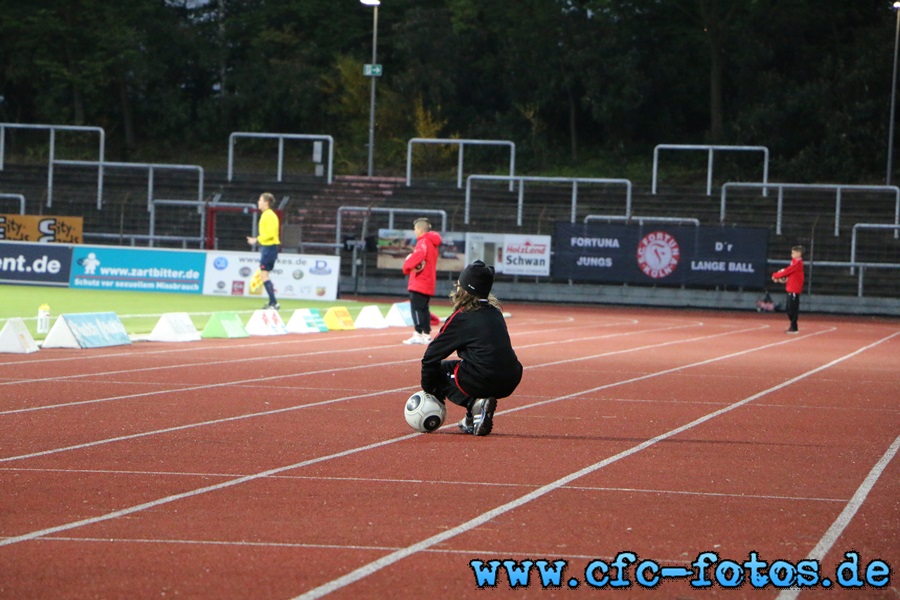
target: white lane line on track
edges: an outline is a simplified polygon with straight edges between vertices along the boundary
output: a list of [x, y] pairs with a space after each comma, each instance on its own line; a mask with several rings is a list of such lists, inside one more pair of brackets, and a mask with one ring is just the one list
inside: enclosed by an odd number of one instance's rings
[[[716, 417], [772, 392], [783, 388], [841, 362], [900, 334], [896, 333], [773, 387], [751, 396], [642, 443], [544, 486], [516, 500], [491, 510], [465, 523], [385, 556], [307, 593], [303, 597], [318, 597], [347, 585], [408, 556], [474, 528], [502, 514], [542, 496], [579, 478]], [[31, 540], [111, 520], [181, 500], [224, 489], [314, 464], [367, 451], [410, 439], [423, 434], [414, 433], [362, 446], [237, 478], [100, 515], [0, 540], [0, 547]]]
[[53, 534], [107, 521], [171, 503], [178, 500], [190, 498], [210, 492], [217, 491], [291, 470], [381, 447], [421, 435], [416, 433], [412, 433], [405, 436], [382, 441], [328, 455], [299, 462], [294, 464], [271, 469], [255, 474], [237, 478], [185, 492], [150, 501], [95, 517], [80, 520], [0, 540], [0, 547], [31, 540]]
[[349, 400], [377, 396], [387, 393], [397, 393], [414, 389], [408, 387], [389, 390], [381, 390], [374, 392], [325, 400], [303, 405], [287, 407], [254, 413], [229, 417], [202, 422], [188, 424], [99, 440], [48, 450], [31, 453], [23, 455], [0, 458], [0, 463], [9, 462], [97, 446], [115, 442], [130, 440], [191, 429], [198, 427], [232, 422], [250, 418], [266, 416], [308, 408], [318, 407]]
[[[294, 359], [300, 357], [310, 357], [334, 354], [341, 354], [354, 351], [360, 352], [390, 348], [396, 348], [396, 343], [379, 346], [361, 346], [353, 348], [321, 350], [300, 352], [290, 354], [268, 355], [221, 360], [185, 363], [109, 371], [92, 372], [58, 376], [51, 376], [39, 378], [20, 378], [0, 382], [0, 386], [11, 385], [29, 385], [34, 383], [62, 381], [123, 374], [179, 369], [189, 369], [198, 367], [217, 366], [232, 364], [245, 364], [257, 361], [268, 361]], [[676, 329], [702, 325], [702, 323], [693, 324], [689, 323], [655, 329], [631, 331], [612, 335], [636, 335], [661, 330]], [[183, 348], [170, 351], [153, 351], [128, 355], [129, 358], [142, 358], [148, 356], [184, 352]], [[227, 350], [252, 348], [262, 346], [269, 348], [269, 344], [248, 344], [227, 346]], [[633, 324], [629, 320], [595, 326], [602, 328]], [[370, 341], [373, 337], [386, 337], [387, 333], [370, 336], [341, 337], [342, 341], [361, 337]], [[549, 331], [558, 332], [558, 328], [537, 330], [522, 333], [522, 335], [530, 335]], [[92, 355], [94, 359], [105, 358], [123, 358], [123, 353], [98, 356]], [[311, 338], [300, 340], [274, 342], [270, 345], [284, 344], [309, 341]], [[557, 342], [574, 343], [580, 340], [573, 338]], [[5, 365], [16, 367], [28, 363], [18, 362]], [[52, 361], [33, 361], [47, 366]]]
[[[268, 381], [315, 375], [336, 373], [349, 370], [358, 371], [363, 367], [369, 368], [382, 367], [401, 364], [405, 362], [419, 361], [421, 359], [411, 359], [402, 361], [392, 361], [340, 368], [331, 368], [295, 373], [209, 384], [193, 385], [186, 387], [128, 394], [109, 397], [25, 408], [0, 411], [0, 416], [6, 415], [80, 406], [114, 401], [170, 394], [175, 394], [235, 386], [252, 385]], [[267, 412], [257, 414], [269, 414]], [[131, 371], [122, 371], [126, 373]]]
[[[521, 483], [483, 482], [444, 480], [437, 481], [431, 480], [373, 477], [344, 477], [317, 475], [277, 475], [267, 478], [274, 480], [296, 480], [374, 483], [405, 484], [417, 486], [424, 484], [443, 486], [479, 487], [492, 488], [522, 488], [533, 489], [541, 486], [537, 484]], [[690, 496], [810, 502], [848, 502], [847, 498], [801, 497], [765, 494], [755, 494], [689, 491], [664, 489], [628, 488], [597, 486], [573, 486], [564, 489], [578, 491], [617, 492], [682, 495]], [[218, 478], [227, 479], [248, 474], [230, 473], [156, 472], [150, 471], [95, 469], [29, 468], [6, 468], [0, 468], [0, 472], [70, 474], [125, 475], [192, 478]]]
[[[845, 507], [806, 558], [821, 562], [828, 553], [855, 515], [880, 477], [884, 470], [900, 449], [900, 436], [898, 436], [887, 450], [875, 464]], [[792, 588], [780, 592], [775, 600], [792, 600], [798, 596], [801, 590], [797, 588]]]
[[[288, 542], [258, 542], [242, 540], [231, 541], [192, 539], [110, 538], [48, 536], [40, 539], [41, 542], [65, 542], [107, 544], [135, 544], [184, 545], [234, 547], [281, 548], [363, 551], [381, 551], [388, 552], [398, 550], [399, 546], [368, 546], [356, 544], [323, 544]], [[546, 551], [522, 550], [510, 550], [507, 554], [515, 556], [552, 556], [556, 559], [565, 559], [570, 561], [603, 559], [610, 563], [615, 559], [615, 555], [592, 554], [588, 555], [575, 553], [560, 552], [560, 548], [554, 547]], [[430, 548], [422, 551], [423, 553], [443, 555], [484, 556], [497, 555], [496, 549], [470, 549]], [[677, 565], [684, 563], [684, 556], [678, 558], [652, 557], [659, 564]], [[642, 554], [641, 559], [651, 558]]]
[[[384, 394], [415, 390], [418, 385], [408, 387], [379, 391], [289, 407], [188, 424], [94, 441], [20, 455], [0, 458], [0, 463], [15, 461], [101, 445], [109, 443], [129, 440], [205, 426], [286, 412]], [[677, 342], [666, 342], [661, 344], [656, 344], [628, 349], [608, 352], [590, 356], [571, 359], [564, 363], [603, 357], [666, 346]], [[166, 393], [179, 393], [204, 389], [234, 385], [233, 383], [227, 383], [201, 386], [193, 388], [182, 388], [163, 392], [157, 391], [125, 396], [129, 398], [156, 395]], [[613, 383], [586, 391], [571, 394], [558, 399], [566, 399], [614, 386], [657, 376], [657, 374], [649, 374], [618, 383]], [[676, 343], [689, 343], [740, 333], [744, 331], [736, 331], [680, 340]], [[256, 383], [269, 380], [297, 376], [297, 373], [243, 381], [241, 383]], [[521, 410], [530, 406], [537, 406], [559, 400], [550, 399], [515, 409], [510, 409], [497, 414]], [[83, 401], [69, 404], [80, 405], [122, 398], [121, 397], [92, 401]], [[799, 338], [792, 339], [756, 348], [761, 349], [798, 340]], [[696, 365], [688, 365], [667, 370], [658, 374], [665, 374]], [[366, 365], [372, 367], [398, 364], [394, 362]], [[726, 358], [731, 355], [727, 355], [695, 364], [701, 364]], [[334, 373], [337, 369], [327, 369], [316, 373]], [[29, 412], [36, 409], [20, 409], [14, 412]], [[447, 424], [442, 429], [457, 427], [455, 424]], [[817, 335], [830, 331], [824, 330], [810, 335]], [[349, 367], [347, 369], [358, 370], [358, 367]], [[626, 334], [611, 334], [607, 337]], [[745, 350], [737, 354], [745, 354]], [[0, 414], [8, 414], [14, 411]]]
[[[162, 390], [86, 400], [0, 411], [0, 416], [21, 413], [61, 408], [172, 393], [192, 392], [207, 389], [226, 387], [236, 385], [256, 385], [265, 381], [313, 375], [338, 373], [344, 371], [357, 371], [361, 368], [381, 367], [411, 362], [419, 362], [420, 358], [410, 359], [319, 370], [266, 377], [198, 385], [184, 384], [190, 387]], [[186, 364], [74, 375], [24, 380], [17, 382], [23, 384], [45, 383], [82, 378], [129, 374], [148, 371], [163, 370], [169, 371], [175, 368], [186, 367], [192, 368], [237, 363], [246, 363], [255, 360], [271, 360], [271, 356], [223, 361]], [[654, 329], [633, 331], [587, 337], [577, 340], [569, 339], [562, 342], [588, 341], [645, 334], [693, 327], [698, 325], [678, 325]], [[332, 354], [345, 354], [352, 351], [365, 352], [376, 350], [397, 348], [395, 343], [391, 345], [297, 353], [290, 355], [280, 355], [280, 359], [307, 357]], [[545, 342], [528, 345], [520, 345], [519, 350], [545, 345]], [[717, 335], [726, 335], [737, 332], [725, 332]], [[667, 343], [682, 343], [681, 341]]]
[[[669, 368], [649, 374], [643, 375], [598, 386], [570, 394], [544, 400], [518, 407], [508, 409], [499, 414], [506, 414], [537, 406], [541, 406], [593, 393], [614, 387], [642, 381], [647, 379], [677, 372], [684, 369], [708, 364], [785, 344], [794, 343], [798, 338], [784, 340], [700, 361], [683, 366]], [[545, 363], [538, 366], [542, 367], [560, 364], [582, 359], [574, 359]], [[810, 334], [804, 337], [811, 337], [834, 331], [835, 327]], [[619, 354], [633, 351], [637, 349], [612, 352], [608, 354]], [[671, 341], [658, 345], [661, 346], [671, 345]], [[894, 336], [900, 334], [899, 330]]]
[[[321, 597], [343, 588], [407, 557], [425, 550], [484, 524], [495, 518], [535, 500], [572, 482], [607, 466], [731, 411], [770, 393], [775, 392], [860, 354], [897, 336], [900, 332], [896, 332], [888, 336], [791, 379], [685, 424], [559, 479], [517, 499], [499, 506], [457, 526], [393, 552], [302, 594], [297, 596], [297, 600], [310, 600]], [[871, 488], [870, 486], [859, 500], [859, 504], [863, 501]]]
[[[110, 544], [160, 544], [210, 546], [280, 548], [364, 551], [394, 551], [400, 548], [396, 546], [377, 546], [276, 542], [231, 541], [184, 539], [104, 538], [52, 536], [41, 538], [41, 541]], [[609, 563], [615, 560], [616, 555], [566, 553], [560, 552], [560, 548], [554, 547], [548, 551], [520, 550], [510, 550], [507, 554], [515, 556], [552, 556], [556, 559], [568, 560], [569, 562], [581, 560], [588, 561], [603, 560]], [[431, 554], [473, 557], [497, 555], [496, 549], [478, 549], [428, 548], [421, 552]], [[684, 563], [684, 557], [656, 557], [641, 555], [642, 559], [652, 559], [659, 564], [676, 565]]]
[[[39, 354], [32, 359], [4, 362], [0, 361], [0, 368], [5, 367], [17, 368], [22, 365], [43, 365], [84, 360], [93, 361], [106, 358], [115, 358], [120, 359], [124, 356], [139, 358], [156, 355], [165, 355], [182, 353], [217, 352], [240, 350], [262, 347], [268, 348], [283, 345], [306, 344], [316, 344], [322, 340], [314, 334], [296, 336], [292, 335], [286, 339], [279, 339], [268, 336], [263, 340], [240, 343], [230, 339], [228, 344], [206, 345], [199, 346], [191, 344], [173, 348], [170, 343], [167, 348], [156, 350], [140, 350], [138, 346], [132, 346], [135, 352], [124, 355], [120, 347], [118, 351], [100, 354], [91, 352], [68, 356], [54, 356], [44, 357]], [[397, 337], [398, 331], [371, 330], [364, 333], [343, 332], [341, 340], [369, 339], [380, 337]], [[574, 317], [564, 317], [566, 318], [541, 320], [536, 322], [545, 327], [557, 323], [555, 327], [522, 332], [517, 335], [531, 335], [551, 331], [558, 331], [561, 323], [574, 324]], [[627, 319], [622, 321], [614, 321], [607, 323], [592, 324], [591, 328], [604, 327], [612, 327], [620, 325], [634, 325], [639, 322], [635, 319]], [[262, 360], [273, 357], [262, 357], [257, 359], [245, 358], [239, 360]], [[582, 324], [578, 329], [584, 329]]]

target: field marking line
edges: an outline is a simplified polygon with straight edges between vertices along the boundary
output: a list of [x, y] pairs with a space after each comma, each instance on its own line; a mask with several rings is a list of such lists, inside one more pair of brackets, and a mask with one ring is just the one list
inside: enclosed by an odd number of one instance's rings
[[[288, 334], [288, 339], [279, 339], [272, 336], [251, 336], [259, 339], [242, 343], [233, 343], [226, 345], [206, 345], [198, 347], [189, 343], [178, 343], [178, 347], [172, 347], [156, 350], [137, 351], [130, 357], [139, 357], [163, 354], [192, 353], [207, 351], [240, 350], [248, 348], [267, 347], [299, 343], [318, 342], [322, 340], [315, 334]], [[42, 357], [38, 354], [24, 360], [8, 362], [0, 362], [0, 367], [17, 367], [21, 365], [44, 365], [65, 362], [87, 360], [94, 361], [98, 359], [123, 357], [123, 353], [119, 351], [100, 354], [89, 353], [78, 356], [56, 357]], [[408, 328], [390, 328], [386, 330], [355, 330], [367, 332], [363, 334], [348, 332], [340, 338], [344, 340], [367, 339], [399, 335], [403, 332], [390, 330], [401, 329], [405, 332]], [[573, 317], [555, 319], [537, 320], [537, 324], [544, 326], [553, 323], [559, 324], [553, 329], [537, 329], [520, 333], [520, 335], [531, 335], [548, 331], [558, 331], [560, 324], [572, 324], [572, 328], [584, 326], [575, 326]], [[600, 324], [595, 324], [590, 327], [610, 327], [621, 325], [638, 324], [637, 318]], [[130, 346], [138, 349], [142, 343]]]
[[[0, 386], [23, 385], [34, 383], [70, 380], [119, 374], [211, 366], [287, 359], [310, 356], [310, 357], [331, 354], [341, 354], [351, 351], [362, 351], [395, 348], [395, 343], [378, 346], [360, 346], [355, 348], [326, 350], [307, 351], [271, 356], [242, 357], [233, 359], [175, 364], [113, 371], [82, 373], [59, 376], [51, 376], [35, 379], [18, 378], [14, 380], [0, 382]], [[45, 366], [56, 359], [44, 361], [26, 361], [2, 364], [0, 366], [18, 367], [24, 364], [40, 364]], [[137, 358], [157, 354], [170, 354], [169, 349], [128, 355], [129, 358]], [[91, 355], [92, 360], [100, 358], [124, 358], [122, 353], [99, 355]], [[536, 330], [522, 333], [521, 335], [531, 335], [548, 331], [558, 332], [558, 328]], [[345, 337], [340, 339], [347, 340], [362, 337], [369, 339], [376, 337], [384, 337], [388, 334], [379, 333], [378, 335]], [[636, 335], [642, 333], [650, 333], [657, 330], [652, 329], [623, 333], [613, 335]], [[246, 344], [234, 347], [240, 348], [276, 345], [277, 344]], [[599, 327], [609, 327], [633, 324], [629, 322], [614, 322]], [[191, 350], [190, 348], [173, 348], [170, 353], [178, 353]], [[703, 325], [699, 321], [697, 325], [680, 325], [669, 327], [680, 328]], [[563, 340], [569, 344], [575, 340]], [[289, 341], [283, 340], [279, 344], [285, 344]], [[199, 347], [192, 350], [202, 350]]]
[[[780, 389], [831, 366], [899, 334], [898, 332], [884, 339], [766, 390], [665, 433], [544, 486], [514, 501], [507, 503], [456, 527], [390, 554], [314, 590], [329, 590], [317, 595], [301, 597], [317, 597], [338, 589], [410, 555], [471, 529], [581, 477], [675, 435], [745, 404], [772, 391]], [[108, 513], [0, 540], [0, 547], [31, 540], [66, 531], [111, 520], [181, 500], [224, 489], [314, 464], [363, 452], [411, 439], [424, 434], [413, 433], [323, 456], [237, 478], [185, 492], [168, 496]]]
[[[187, 424], [88, 442], [74, 445], [9, 457], [0, 457], [0, 463], [26, 459], [117, 442], [130, 440], [194, 428], [287, 412], [339, 402], [403, 391], [418, 390], [418, 385], [378, 391], [288, 407]], [[675, 343], [690, 343], [743, 332], [737, 331], [711, 335], [603, 353], [587, 357], [574, 358], [563, 362], [570, 362], [598, 358], [648, 349], [655, 349]], [[68, 404], [77, 406], [98, 402], [104, 402], [119, 399], [156, 395], [164, 393], [178, 393], [234, 385], [233, 383], [223, 383], [190, 388], [181, 388], [177, 390], [159, 391], [91, 401], [83, 401]], [[240, 382], [257, 384], [263, 381], [297, 376], [297, 374], [273, 376]], [[596, 389], [603, 389], [658, 375], [650, 374], [623, 382], [609, 384]], [[545, 404], [549, 401], [542, 401], [517, 409], [510, 409], [497, 414], [519, 410], [529, 407]], [[13, 412], [29, 412], [43, 408], [39, 407], [31, 409], [20, 409], [0, 414], [9, 414]], [[693, 364], [659, 372], [663, 374], [683, 368], [690, 368]], [[393, 362], [366, 365], [370, 367], [398, 364]], [[308, 374], [323, 373], [334, 373], [336, 369], [329, 369]], [[565, 399], [581, 395], [580, 392], [558, 398]], [[787, 343], [800, 339], [793, 338], [776, 344]], [[347, 367], [346, 370], [358, 370], [359, 367]], [[455, 425], [448, 424], [441, 429], [455, 427]], [[589, 390], [582, 393], [591, 393], [597, 390]], [[65, 405], [53, 405], [53, 409]], [[758, 349], [769, 347], [764, 345]], [[421, 359], [411, 359], [417, 362]], [[611, 334], [612, 336], [625, 334]]]
[[[110, 544], [157, 544], [211, 546], [242, 547], [284, 548], [365, 551], [392, 551], [399, 548], [395, 546], [368, 546], [357, 544], [326, 544], [279, 542], [227, 541], [195, 539], [100, 538], [83, 537], [46, 536], [40, 540], [50, 542], [68, 542]], [[552, 556], [570, 561], [591, 561], [599, 559], [611, 562], [616, 559], [616, 555], [605, 555], [601, 553], [584, 554], [560, 552], [557, 547], [552, 550], [545, 552], [522, 551], [512, 550], [509, 555], [529, 555]], [[498, 554], [492, 549], [472, 549], [430, 548], [422, 551], [429, 554], [463, 556], [481, 556]], [[657, 556], [652, 558], [659, 564], [674, 565], [684, 563], [684, 557], [665, 557]], [[650, 558], [643, 555], [642, 558]]]
[[[420, 361], [420, 358], [403, 360], [311, 371], [229, 382], [210, 384], [121, 395], [111, 397], [52, 404], [18, 409], [0, 410], [0, 416], [14, 414], [62, 408], [171, 393], [177, 393], [248, 384], [256, 385], [260, 382], [304, 376], [335, 373], [363, 368], [378, 367]], [[84, 374], [79, 374], [18, 381], [14, 383], [22, 385], [60, 381], [68, 381], [81, 378], [126, 374], [159, 370], [170, 370], [176, 368], [214, 366], [236, 363], [246, 363], [256, 360], [271, 360], [272, 357], [262, 357], [230, 360], [224, 361], [185, 364]], [[370, 351], [384, 349], [396, 349], [396, 344], [390, 345], [348, 349], [340, 349], [298, 353], [291, 355], [280, 355], [278, 359], [319, 356], [330, 354], [345, 354], [351, 351]], [[579, 339], [583, 341], [623, 337], [692, 327], [696, 325], [679, 325], [660, 328], [594, 336]], [[520, 350], [555, 343], [553, 342], [542, 342], [529, 345], [519, 345]], [[566, 344], [574, 340], [565, 340]]]
[[0, 463], [3, 463], [49, 455], [69, 451], [93, 447], [110, 443], [125, 441], [174, 432], [205, 426], [227, 423], [255, 417], [268, 416], [308, 408], [318, 407], [345, 401], [382, 395], [388, 393], [398, 393], [414, 389], [409, 387], [390, 390], [380, 390], [373, 392], [324, 400], [307, 404], [287, 407], [243, 415], [239, 415], [201, 422], [197, 422], [160, 429], [88, 442], [16, 456], [6, 457], [0, 457]]
[[[540, 401], [524, 406], [507, 409], [496, 414], [505, 414], [519, 411], [528, 408], [545, 405], [615, 387], [641, 381], [650, 378], [673, 373], [688, 368], [710, 364], [719, 361], [798, 341], [804, 338], [791, 338], [776, 342], [742, 350], [736, 352], [699, 361], [685, 366], [673, 367], [652, 373], [648, 375], [641, 375], [628, 379], [601, 385], [591, 389]], [[812, 333], [803, 337], [807, 338], [833, 332], [837, 328], [831, 328]], [[552, 366], [570, 362], [574, 360], [563, 360], [540, 364], [538, 367]], [[668, 342], [659, 345], [659, 348], [672, 343]], [[742, 333], [749, 330], [739, 330], [735, 333]], [[629, 351], [621, 351], [615, 353], [624, 353]], [[893, 335], [900, 335], [899, 331]]]
[[[835, 503], [847, 503], [849, 498], [838, 498], [737, 493], [690, 491], [667, 489], [633, 488], [602, 486], [585, 486], [571, 485], [564, 488], [566, 490], [590, 492], [620, 492], [640, 494], [663, 494], [689, 496], [765, 500]], [[274, 475], [268, 479], [293, 481], [302, 480], [319, 482], [328, 481], [349, 483], [382, 483], [412, 485], [426, 484], [453, 487], [514, 488], [538, 488], [539, 484], [490, 482], [478, 482], [459, 480], [445, 480], [436, 481], [417, 479], [313, 475]], [[3, 467], [0, 472], [31, 473], [121, 475], [191, 478], [231, 478], [247, 475], [236, 473], [209, 473], [173, 472], [97, 469], [29, 468], [17, 468]]]
[[[850, 500], [816, 545], [807, 556], [807, 559], [818, 561], [820, 564], [849, 524], [877, 482], [887, 466], [895, 456], [900, 448], [900, 436], [898, 436], [882, 456], [871, 469]], [[802, 589], [792, 588], [780, 591], [775, 600], [794, 600], [800, 593]]]
[[[772, 387], [657, 436], [589, 466], [563, 477], [517, 499], [501, 505], [457, 526], [396, 551], [360, 567], [342, 576], [320, 585], [296, 597], [296, 600], [314, 600], [345, 587], [401, 560], [471, 530], [513, 510], [533, 501], [574, 481], [686, 431], [747, 404], [756, 399], [785, 388], [806, 378], [860, 354], [900, 334], [898, 331], [886, 337]], [[860, 502], [866, 498], [864, 494]]]
[[350, 449], [324, 456], [306, 460], [290, 465], [275, 468], [251, 475], [241, 477], [181, 493], [168, 496], [101, 515], [35, 531], [26, 534], [0, 539], [0, 547], [31, 540], [57, 533], [103, 522], [167, 504], [183, 499], [190, 498], [210, 492], [226, 489], [243, 483], [278, 474], [293, 469], [299, 468], [377, 448], [415, 437], [420, 434], [412, 433], [405, 436], [377, 442], [360, 447]]

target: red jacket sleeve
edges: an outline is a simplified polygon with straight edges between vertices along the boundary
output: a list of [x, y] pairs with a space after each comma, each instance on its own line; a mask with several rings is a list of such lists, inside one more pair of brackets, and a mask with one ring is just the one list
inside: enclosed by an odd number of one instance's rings
[[417, 242], [414, 251], [405, 260], [402, 267], [402, 272], [407, 275], [414, 270], [417, 265], [426, 259], [427, 254], [425, 244]]
[[783, 269], [778, 271], [773, 274], [773, 278], [779, 278], [786, 277], [795, 273], [799, 270], [803, 269], [803, 262], [794, 262]]

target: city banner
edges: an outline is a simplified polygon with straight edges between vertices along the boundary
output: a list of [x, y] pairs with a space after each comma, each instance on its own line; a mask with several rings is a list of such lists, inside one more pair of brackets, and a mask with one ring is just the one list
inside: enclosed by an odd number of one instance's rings
[[41, 242], [39, 243], [59, 243], [78, 244], [83, 242], [83, 217], [34, 215], [8, 214], [0, 214], [0, 240]]
[[577, 224], [558, 222], [555, 229], [552, 274], [553, 279], [589, 282], [687, 286], [721, 286], [762, 289], [766, 281], [766, 262], [768, 247], [768, 230], [764, 228], [744, 228], [669, 226], [654, 224], [639, 225]]

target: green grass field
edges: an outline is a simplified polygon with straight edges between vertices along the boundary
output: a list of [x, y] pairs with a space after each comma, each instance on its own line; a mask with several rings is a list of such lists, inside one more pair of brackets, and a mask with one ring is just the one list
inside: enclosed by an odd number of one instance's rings
[[[202, 330], [212, 313], [226, 311], [238, 313], [245, 323], [254, 310], [259, 309], [265, 300], [261, 298], [212, 296], [191, 294], [108, 291], [37, 286], [0, 285], [0, 328], [8, 318], [22, 318], [35, 340], [42, 340], [46, 335], [36, 333], [37, 312], [40, 306], [45, 303], [50, 307], [51, 323], [61, 314], [101, 312], [113, 312], [118, 315], [128, 333], [136, 335], [150, 333], [162, 314], [172, 312], [184, 312], [189, 314], [196, 328]], [[287, 322], [294, 310], [302, 308], [316, 308], [324, 312], [333, 306], [345, 306], [354, 318], [367, 303], [339, 299], [334, 301], [280, 300], [282, 319]], [[377, 304], [384, 315], [390, 309], [391, 303]]]

